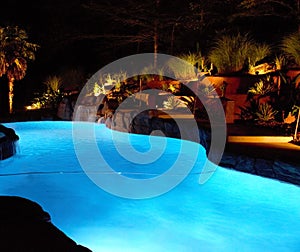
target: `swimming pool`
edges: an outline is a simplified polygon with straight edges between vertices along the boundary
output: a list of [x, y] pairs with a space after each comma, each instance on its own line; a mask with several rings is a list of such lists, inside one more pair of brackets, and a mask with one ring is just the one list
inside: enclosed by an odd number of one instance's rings
[[[198, 184], [200, 169], [206, 161], [205, 152], [202, 147], [190, 173], [173, 189], [159, 196], [146, 199], [130, 199], [116, 196], [103, 190], [92, 181], [78, 161], [72, 138], [72, 122], [28, 122], [8, 123], [4, 125], [13, 128], [20, 137], [18, 155], [0, 162], [0, 194], [21, 196], [37, 202], [51, 215], [52, 222], [72, 239], [94, 251], [281, 251], [300, 251], [300, 188], [294, 185], [218, 167], [212, 177], [204, 184]], [[132, 160], [127, 160], [120, 155], [111, 141], [112, 131], [99, 124], [95, 124], [96, 143], [108, 162], [120, 175], [141, 180], [155, 177], [167, 171], [168, 165], [178, 159], [178, 153], [183, 151], [180, 139], [162, 139], [158, 137], [117, 133], [115, 140], [126, 150], [122, 137], [129, 137], [135, 149], [148, 153], [150, 146], [154, 150], [165, 144], [163, 156], [144, 165], [134, 165]], [[114, 183], [110, 178], [112, 174], [99, 171], [101, 164], [86, 148], [84, 152], [91, 164], [98, 164], [90, 168], [89, 172], [104, 175], [109, 183]], [[189, 151], [186, 151], [184, 161], [180, 165], [184, 166], [189, 165]], [[87, 148], [90, 144], [88, 140], [81, 139]]]

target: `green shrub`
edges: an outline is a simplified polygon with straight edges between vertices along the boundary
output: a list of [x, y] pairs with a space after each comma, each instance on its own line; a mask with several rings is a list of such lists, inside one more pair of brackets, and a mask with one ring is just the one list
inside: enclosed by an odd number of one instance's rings
[[176, 96], [169, 96], [167, 100], [163, 102], [163, 107], [167, 109], [175, 109], [183, 105], [184, 104], [180, 99], [175, 97]]
[[186, 61], [190, 64], [194, 66], [196, 66], [200, 67], [202, 64], [202, 60], [203, 58], [200, 52], [198, 53], [192, 53], [190, 52], [186, 54], [182, 54], [178, 55], [178, 59], [179, 58]]
[[291, 34], [283, 39], [281, 47], [284, 53], [293, 61], [299, 66], [300, 66], [300, 33], [298, 32]]
[[253, 42], [250, 46], [248, 58], [249, 60], [249, 67], [255, 66], [257, 62], [258, 62], [268, 56], [271, 55], [271, 48], [269, 45], [262, 43], [264, 44], [261, 44]]
[[58, 91], [62, 86], [62, 78], [58, 76], [54, 75], [55, 76], [48, 76], [44, 82], [44, 83], [47, 87], [47, 89], [49, 89], [54, 92]]
[[165, 67], [167, 72], [169, 72], [171, 76], [178, 80], [190, 80], [197, 79], [197, 70], [194, 65], [196, 65], [192, 63], [196, 62], [196, 59], [191, 57], [189, 58], [190, 62], [184, 59], [184, 57], [181, 55], [183, 58], [179, 58], [173, 57], [167, 62]]
[[215, 45], [210, 52], [208, 56], [209, 60], [217, 67], [218, 73], [233, 73], [238, 72], [252, 65], [261, 60], [270, 54], [271, 50], [269, 46], [265, 44], [259, 44], [254, 41], [247, 35], [243, 35], [239, 33], [239, 34], [231, 36], [229, 35], [224, 35], [215, 41]]
[[270, 104], [266, 103], [264, 103], [259, 105], [258, 110], [255, 114], [257, 118], [255, 119], [260, 123], [264, 123], [269, 122], [275, 120], [275, 116], [278, 112], [278, 111], [273, 109], [273, 108]]
[[276, 90], [275, 89], [274, 83], [271, 82], [271, 78], [272, 77], [268, 76], [264, 79], [261, 79], [257, 82], [253, 85], [255, 86], [250, 87], [248, 91], [249, 94], [254, 95], [264, 96], [269, 94]]

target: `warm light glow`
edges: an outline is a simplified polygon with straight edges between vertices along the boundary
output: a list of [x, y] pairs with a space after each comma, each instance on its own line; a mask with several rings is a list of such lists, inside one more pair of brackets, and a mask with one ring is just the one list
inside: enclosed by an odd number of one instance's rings
[[273, 72], [277, 69], [275, 69], [270, 65], [268, 63], [264, 63], [262, 64], [261, 64], [257, 66], [250, 66], [250, 68], [248, 72], [249, 74], [256, 75], [266, 74], [272, 72]]
[[293, 137], [289, 136], [228, 136], [228, 137], [227, 141], [232, 143], [236, 142], [241, 143], [258, 143], [256, 144], [263, 143], [272, 143], [276, 144], [281, 143], [287, 143], [291, 141]]
[[40, 109], [41, 108], [41, 104], [39, 103], [33, 103], [32, 105], [26, 106], [25, 105], [26, 110], [33, 110]]
[[[55, 121], [9, 123], [4, 125], [15, 129], [21, 140], [20, 144], [21, 150], [14, 159], [4, 163], [0, 170], [0, 195], [16, 195], [30, 199], [41, 205], [44, 210], [49, 213], [55, 226], [77, 243], [87, 247], [93, 252], [102, 251], [119, 252], [128, 251], [132, 252], [143, 251], [147, 252], [178, 251], [239, 251], [238, 247], [243, 251], [299, 251], [300, 221], [299, 186], [219, 167], [211, 178], [203, 186], [198, 183], [200, 167], [207, 161], [204, 148], [199, 154], [193, 170], [177, 187], [160, 196], [144, 200], [126, 199], [114, 196], [97, 187], [83, 171], [74, 150], [75, 146], [72, 137], [73, 122]], [[92, 139], [88, 134], [80, 136], [80, 141], [88, 146], [96, 145], [114, 170], [134, 180], [140, 180], [158, 177], [183, 154], [186, 161], [181, 163], [182, 168], [190, 163], [190, 149], [182, 148], [182, 140], [167, 138], [165, 150], [157, 160], [145, 165], [126, 160], [117, 150], [116, 146], [122, 146], [125, 154], [132, 155], [131, 146], [141, 154], [146, 154], [150, 148], [161, 149], [159, 137], [121, 133], [113, 140], [113, 131], [100, 124], [91, 126], [96, 138]], [[89, 148], [81, 148], [82, 153], [89, 159], [90, 173], [106, 177], [108, 183], [117, 185], [110, 173], [103, 172], [99, 159], [92, 154]], [[77, 122], [82, 130], [90, 127], [88, 122]], [[124, 141], [121, 136], [128, 137], [128, 141]], [[179, 176], [174, 173], [168, 176]]]

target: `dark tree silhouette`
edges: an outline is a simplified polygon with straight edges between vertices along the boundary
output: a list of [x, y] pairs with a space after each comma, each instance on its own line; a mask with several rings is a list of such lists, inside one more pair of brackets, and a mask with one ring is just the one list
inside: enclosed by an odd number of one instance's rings
[[[115, 44], [119, 45], [130, 44], [136, 44], [136, 52], [146, 51], [147, 44], [151, 43], [154, 56], [158, 53], [162, 47], [167, 51], [172, 52], [172, 48], [168, 51], [168, 47], [173, 47], [176, 26], [185, 21], [183, 16], [187, 15], [188, 7], [188, 1], [175, 1], [171, 2], [164, 0], [145, 0], [143, 1], [135, 0], [121, 1], [107, 1], [103, 3], [95, 2], [92, 1], [85, 5], [90, 11], [102, 16], [104, 15], [110, 25], [108, 30], [101, 34], [88, 34], [89, 38], [103, 38], [113, 40]], [[153, 64], [155, 67], [156, 61], [156, 57], [155, 56]]]
[[28, 37], [26, 31], [17, 27], [11, 27], [9, 26], [4, 28], [0, 28], [0, 78], [2, 75], [6, 75], [8, 79], [9, 91], [9, 113], [13, 113], [13, 89], [15, 80], [20, 80], [24, 78], [27, 70], [28, 65], [28, 61], [35, 59], [35, 53], [39, 45], [31, 43], [27, 41]]
[[[282, 22], [284, 29], [288, 30], [297, 29], [300, 33], [300, 0], [288, 0], [290, 1], [284, 0], [241, 0], [237, 8], [236, 12], [232, 17], [233, 19], [240, 18], [247, 20], [248, 22], [252, 22], [256, 20], [261, 20], [265, 18], [271, 19], [275, 26]], [[269, 27], [264, 23], [261, 25], [264, 26], [266, 32]]]

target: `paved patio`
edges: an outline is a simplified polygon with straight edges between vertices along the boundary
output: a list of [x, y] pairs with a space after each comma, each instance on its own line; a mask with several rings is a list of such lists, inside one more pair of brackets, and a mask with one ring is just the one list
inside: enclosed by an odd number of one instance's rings
[[262, 128], [256, 128], [254, 127], [234, 124], [232, 125], [227, 125], [228, 140], [226, 144], [225, 151], [237, 154], [249, 156], [256, 158], [261, 158], [273, 160], [279, 160], [284, 162], [300, 164], [300, 146], [291, 143], [292, 139], [292, 136], [279, 136], [276, 131]]

